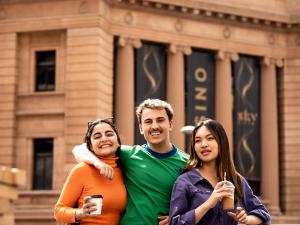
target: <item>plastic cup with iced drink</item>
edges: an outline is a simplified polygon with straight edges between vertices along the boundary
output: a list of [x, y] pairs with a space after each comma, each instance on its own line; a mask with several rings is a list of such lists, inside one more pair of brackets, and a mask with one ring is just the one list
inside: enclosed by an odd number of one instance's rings
[[101, 195], [91, 195], [90, 202], [92, 202], [96, 204], [96, 206], [94, 206], [98, 209], [90, 213], [90, 215], [100, 215], [102, 210], [102, 204], [103, 196]]
[[229, 181], [226, 180], [226, 172], [224, 175], [225, 186], [231, 187], [231, 196], [227, 197], [224, 197], [222, 200], [222, 205], [223, 209], [227, 211], [230, 210], [234, 209], [234, 192], [235, 188], [233, 184]]

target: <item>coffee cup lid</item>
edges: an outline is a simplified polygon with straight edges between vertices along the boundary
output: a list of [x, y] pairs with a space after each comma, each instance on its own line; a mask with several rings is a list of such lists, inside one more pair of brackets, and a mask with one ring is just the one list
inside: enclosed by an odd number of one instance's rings
[[233, 183], [227, 180], [226, 179], [225, 184], [226, 186], [230, 186], [234, 187]]
[[101, 195], [92, 195], [89, 197], [94, 198], [103, 198], [103, 196]]

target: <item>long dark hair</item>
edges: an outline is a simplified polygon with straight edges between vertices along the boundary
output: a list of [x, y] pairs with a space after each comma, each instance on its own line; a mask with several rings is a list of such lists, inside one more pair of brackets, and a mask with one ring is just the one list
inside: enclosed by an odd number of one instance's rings
[[[86, 143], [88, 149], [92, 152], [93, 152], [92, 148], [91, 139], [92, 134], [95, 126], [101, 123], [105, 123], [109, 125], [113, 130], [115, 133], [117, 137], [118, 144], [121, 146], [121, 140], [117, 129], [115, 125], [112, 120], [112, 118], [107, 118], [103, 119], [99, 119], [89, 122], [88, 123], [88, 128], [84, 138], [84, 142]], [[119, 150], [118, 148], [117, 152], [117, 154]]]
[[194, 129], [192, 135], [190, 147], [190, 157], [187, 163], [186, 170], [190, 170], [193, 168], [197, 168], [201, 167], [202, 163], [201, 159], [197, 156], [195, 149], [195, 137], [197, 132], [201, 127], [205, 126], [209, 130], [216, 140], [218, 144], [218, 156], [216, 160], [217, 174], [220, 180], [224, 180], [224, 172], [226, 172], [226, 179], [232, 182], [235, 187], [235, 191], [237, 198], [241, 200], [243, 196], [242, 193], [240, 176], [235, 167], [232, 157], [230, 153], [229, 144], [228, 138], [224, 129], [222, 125], [218, 122], [212, 119], [208, 118], [200, 122]]

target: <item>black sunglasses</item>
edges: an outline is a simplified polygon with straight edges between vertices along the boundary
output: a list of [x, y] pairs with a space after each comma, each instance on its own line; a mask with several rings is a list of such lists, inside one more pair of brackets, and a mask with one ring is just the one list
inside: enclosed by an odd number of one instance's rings
[[114, 118], [112, 117], [107, 117], [109, 118], [97, 119], [93, 121], [90, 121], [86, 124], [88, 124], [88, 128], [94, 125], [98, 124], [102, 122], [107, 122], [114, 123]]

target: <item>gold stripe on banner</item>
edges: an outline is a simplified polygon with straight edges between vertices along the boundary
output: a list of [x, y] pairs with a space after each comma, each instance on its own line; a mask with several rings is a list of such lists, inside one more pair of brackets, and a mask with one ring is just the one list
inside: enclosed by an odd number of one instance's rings
[[234, 135], [235, 149], [234, 154], [236, 161], [237, 168], [242, 175], [245, 176], [255, 192], [259, 194], [261, 174], [260, 169], [260, 144], [259, 121], [259, 62], [257, 58], [245, 56], [241, 56], [239, 60], [234, 63], [234, 104]]
[[[143, 101], [148, 98], [158, 98], [163, 100], [166, 99], [166, 46], [158, 43], [142, 42], [142, 48], [136, 49], [135, 60], [135, 106], [139, 105]], [[136, 120], [135, 129], [135, 144], [143, 144], [146, 142], [141, 134], [140, 135], [139, 127]]]

